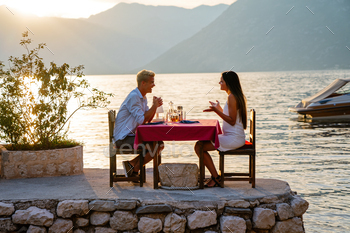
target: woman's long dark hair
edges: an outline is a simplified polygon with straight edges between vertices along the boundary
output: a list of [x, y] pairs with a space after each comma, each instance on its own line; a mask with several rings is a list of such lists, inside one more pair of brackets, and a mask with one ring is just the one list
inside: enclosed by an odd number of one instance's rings
[[233, 94], [237, 102], [237, 110], [239, 110], [240, 115], [244, 129], [246, 129], [247, 125], [247, 116], [246, 99], [243, 93], [239, 79], [238, 75], [234, 72], [232, 71], [222, 72], [222, 77], [231, 93]]

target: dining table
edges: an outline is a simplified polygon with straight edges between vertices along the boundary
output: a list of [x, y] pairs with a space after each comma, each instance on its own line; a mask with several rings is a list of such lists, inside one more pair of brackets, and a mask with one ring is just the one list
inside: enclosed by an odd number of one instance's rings
[[[182, 121], [186, 123], [176, 122], [166, 122], [158, 124], [145, 124], [138, 126], [135, 133], [135, 137], [134, 148], [137, 148], [139, 144], [146, 142], [155, 144], [158, 141], [213, 141], [215, 148], [219, 148], [219, 140], [218, 135], [222, 133], [220, 125], [218, 120], [214, 119], [195, 119], [197, 120], [192, 120]], [[199, 168], [200, 173], [199, 176], [199, 188], [202, 189], [204, 188], [204, 181], [205, 173], [203, 157], [203, 143], [200, 143]], [[159, 161], [161, 158], [161, 154], [157, 155], [154, 155], [153, 162], [154, 166], [153, 173], [154, 189], [159, 189], [159, 173], [158, 169]]]

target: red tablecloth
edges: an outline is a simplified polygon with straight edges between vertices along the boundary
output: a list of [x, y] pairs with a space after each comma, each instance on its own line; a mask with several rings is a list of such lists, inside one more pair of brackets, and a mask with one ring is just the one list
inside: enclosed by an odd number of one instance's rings
[[206, 119], [201, 119], [197, 121], [201, 123], [186, 124], [182, 123], [174, 123], [166, 125], [161, 124], [159, 125], [141, 125], [137, 128], [135, 137], [134, 148], [137, 148], [138, 144], [139, 144], [145, 141], [179, 141], [202, 140], [207, 140], [215, 142], [215, 147], [218, 148], [219, 146], [219, 142], [218, 135], [222, 133], [220, 125], [218, 120]]

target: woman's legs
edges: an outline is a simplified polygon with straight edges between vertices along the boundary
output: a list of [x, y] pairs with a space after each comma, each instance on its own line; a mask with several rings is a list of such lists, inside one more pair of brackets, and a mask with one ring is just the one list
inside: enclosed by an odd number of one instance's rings
[[[212, 158], [208, 152], [209, 151], [213, 151], [217, 149], [212, 145], [213, 144], [209, 141], [197, 141], [195, 145], [195, 151], [198, 157], [199, 157], [200, 153], [200, 143], [203, 143], [203, 160], [204, 164], [207, 168], [213, 177], [218, 177], [218, 174], [214, 164]], [[208, 184], [208, 186], [213, 186], [215, 183], [212, 179]]]

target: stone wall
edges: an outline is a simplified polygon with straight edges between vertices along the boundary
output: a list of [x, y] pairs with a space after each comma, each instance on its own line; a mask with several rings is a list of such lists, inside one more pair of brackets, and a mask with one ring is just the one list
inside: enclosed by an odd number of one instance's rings
[[59, 233], [102, 233], [125, 232], [158, 233], [157, 232], [173, 233], [206, 232], [242, 233], [246, 232], [253, 233], [280, 233], [287, 232], [300, 233], [304, 232], [302, 216], [308, 208], [308, 202], [294, 193], [278, 197], [270, 196], [258, 199], [219, 201], [213, 202], [209, 201], [179, 202], [160, 203], [156, 201], [128, 200], [64, 200], [4, 201], [0, 202], [0, 232]]
[[69, 148], [49, 150], [31, 151], [9, 151], [1, 145], [0, 147], [1, 152], [0, 159], [0, 177], [5, 179], [24, 178], [58, 176], [62, 176], [81, 174], [83, 173], [83, 146], [78, 146]]

